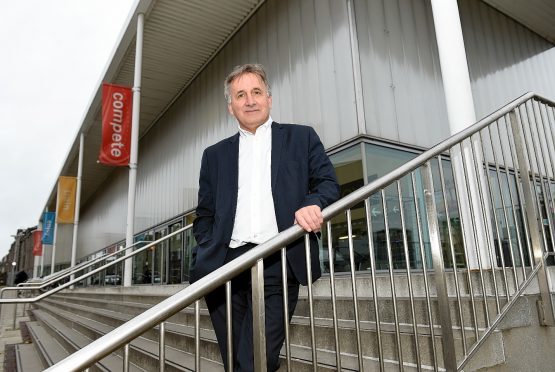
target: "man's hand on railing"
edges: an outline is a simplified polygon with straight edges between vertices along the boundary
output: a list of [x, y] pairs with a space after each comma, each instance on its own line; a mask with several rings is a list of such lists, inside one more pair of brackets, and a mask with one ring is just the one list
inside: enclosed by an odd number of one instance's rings
[[295, 212], [295, 223], [299, 225], [308, 232], [319, 232], [323, 223], [323, 219], [320, 207], [316, 205], [310, 205], [300, 209]]

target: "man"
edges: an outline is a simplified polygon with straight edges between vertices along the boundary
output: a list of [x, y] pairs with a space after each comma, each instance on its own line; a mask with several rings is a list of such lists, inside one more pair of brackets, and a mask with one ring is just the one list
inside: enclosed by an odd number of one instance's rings
[[[321, 210], [339, 198], [339, 189], [333, 168], [315, 131], [311, 127], [276, 123], [269, 117], [273, 97], [262, 65], [246, 64], [235, 68], [225, 80], [225, 92], [229, 113], [235, 117], [239, 125], [238, 133], [206, 149], [203, 154], [200, 173], [198, 205], [193, 230], [198, 246], [194, 248], [190, 273], [191, 283], [241, 255], [253, 247], [264, 242], [296, 222], [311, 235], [311, 255], [312, 279], [316, 280], [321, 276], [316, 235], [323, 221]], [[283, 302], [280, 252], [264, 259], [264, 275], [267, 355], [268, 371], [276, 371], [279, 366], [279, 352], [284, 340]], [[233, 343], [234, 370], [239, 371], [253, 371], [252, 311], [250, 274], [247, 270], [232, 281]], [[299, 284], [307, 285], [306, 258], [303, 238], [287, 247], [288, 290], [289, 310], [292, 316], [298, 299]], [[224, 363], [227, 371], [227, 356], [225, 293], [222, 286], [205, 297]]]

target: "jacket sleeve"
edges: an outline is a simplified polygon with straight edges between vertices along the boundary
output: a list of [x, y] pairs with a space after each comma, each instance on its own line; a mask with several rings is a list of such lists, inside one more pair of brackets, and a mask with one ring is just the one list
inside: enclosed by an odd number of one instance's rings
[[300, 208], [312, 205], [317, 205], [322, 209], [339, 199], [340, 193], [335, 171], [330, 161], [318, 136], [313, 128], [309, 127], [309, 151], [308, 155], [309, 159], [309, 194], [305, 196]]
[[199, 181], [198, 204], [196, 211], [196, 218], [193, 224], [193, 233], [198, 245], [201, 245], [212, 238], [212, 231], [215, 211], [214, 200], [213, 196], [214, 192], [213, 187], [210, 181], [210, 174], [207, 151], [205, 150], [202, 157]]

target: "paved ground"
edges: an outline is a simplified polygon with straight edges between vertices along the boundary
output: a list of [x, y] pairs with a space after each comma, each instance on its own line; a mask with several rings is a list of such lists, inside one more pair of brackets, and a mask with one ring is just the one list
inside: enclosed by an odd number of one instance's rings
[[[9, 345], [14, 344], [21, 343], [22, 341], [21, 334], [19, 330], [13, 331], [4, 331], [0, 337], [0, 361], [3, 361], [0, 364], [0, 372], [6, 371], [7, 372], [14, 372], [11, 366], [15, 366], [15, 353], [13, 349], [9, 353]], [[7, 368], [5, 370], [5, 364]]]
[[20, 322], [28, 321], [30, 319], [26, 316], [22, 316], [21, 310], [19, 310], [17, 319], [18, 329], [14, 330], [11, 329], [11, 326], [6, 326], [4, 322], [0, 330], [0, 372], [11, 372], [15, 371], [15, 353], [13, 347], [8, 346], [15, 344], [24, 342], [19, 326]]

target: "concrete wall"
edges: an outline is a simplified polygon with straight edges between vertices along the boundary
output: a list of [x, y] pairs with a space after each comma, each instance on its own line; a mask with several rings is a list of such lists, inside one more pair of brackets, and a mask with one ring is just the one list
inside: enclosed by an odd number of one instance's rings
[[[539, 295], [527, 295], [518, 299], [515, 305], [500, 324], [496, 350], [503, 362], [490, 367], [479, 369], [481, 371], [552, 371], [555, 364], [555, 327], [540, 326], [536, 304], [539, 299]], [[484, 353], [477, 355], [466, 370], [473, 370], [472, 364], [481, 362], [477, 359], [484, 359]]]

